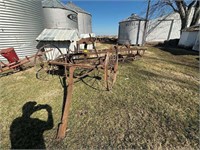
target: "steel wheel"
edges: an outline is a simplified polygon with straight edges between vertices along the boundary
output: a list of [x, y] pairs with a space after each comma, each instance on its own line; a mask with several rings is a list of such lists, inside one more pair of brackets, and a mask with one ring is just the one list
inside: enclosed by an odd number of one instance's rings
[[50, 74], [54, 75], [53, 74], [57, 73], [58, 70], [59, 72], [59, 66], [51, 65], [48, 62], [52, 60], [60, 61], [64, 60], [63, 57], [64, 56], [59, 48], [54, 45], [50, 44], [49, 44], [42, 46], [37, 52], [34, 61], [36, 72], [36, 77], [39, 79], [44, 80], [48, 80]]
[[112, 54], [112, 55], [108, 52], [107, 52], [105, 60], [104, 74], [105, 86], [108, 91], [112, 89], [113, 86], [116, 81], [117, 74], [118, 68], [118, 53], [116, 50], [116, 54]]

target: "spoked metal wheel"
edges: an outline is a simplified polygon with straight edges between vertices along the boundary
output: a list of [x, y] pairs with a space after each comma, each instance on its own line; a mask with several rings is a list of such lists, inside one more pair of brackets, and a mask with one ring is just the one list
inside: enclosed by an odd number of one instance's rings
[[96, 69], [92, 70], [87, 70], [87, 72], [88, 74], [82, 78], [81, 79], [82, 82], [87, 86], [95, 90], [101, 91], [105, 91], [105, 90], [102, 78], [100, 77], [102, 76], [100, 70]]
[[49, 78], [49, 74], [53, 74], [52, 75], [57, 73], [58, 70], [59, 72], [59, 66], [49, 64], [49, 61], [53, 60], [60, 61], [64, 61], [63, 55], [60, 49], [54, 45], [50, 44], [48, 44], [43, 46], [37, 51], [34, 61], [36, 72], [36, 77], [39, 79], [47, 81]]
[[105, 60], [104, 75], [105, 86], [108, 91], [112, 89], [113, 86], [116, 81], [117, 74], [118, 68], [118, 53], [116, 50], [116, 54], [111, 54], [108, 52], [107, 52]]

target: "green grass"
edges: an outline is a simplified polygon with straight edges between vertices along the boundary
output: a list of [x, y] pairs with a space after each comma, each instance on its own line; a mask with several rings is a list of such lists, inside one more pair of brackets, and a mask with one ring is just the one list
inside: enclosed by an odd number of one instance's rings
[[[44, 136], [45, 144], [47, 149], [67, 149], [65, 148], [76, 149], [84, 148], [91, 149], [126, 149], [130, 148], [139, 149], [197, 149], [199, 145], [199, 70], [197, 57], [199, 58], [198, 54], [179, 49], [162, 49], [150, 47], [141, 59], [128, 63], [120, 63], [119, 72], [115, 86], [110, 92], [96, 90], [89, 87], [81, 82], [74, 84], [73, 98], [70, 113], [66, 138], [61, 143], [54, 140], [60, 118], [63, 98], [63, 89], [60, 83], [59, 78], [55, 76], [49, 81], [46, 82], [35, 79], [34, 68], [1, 78], [1, 98], [0, 102], [1, 110], [0, 124], [1, 140], [1, 149], [7, 149], [11, 147], [9, 136], [10, 134], [10, 127], [14, 119], [19, 118], [22, 114], [22, 108], [24, 104], [30, 101], [35, 101], [39, 104], [47, 104], [51, 106], [53, 114], [54, 124], [53, 128], [44, 132]], [[44, 109], [33, 114], [31, 118], [47, 119], [47, 113]], [[25, 136], [29, 134], [25, 129]]]

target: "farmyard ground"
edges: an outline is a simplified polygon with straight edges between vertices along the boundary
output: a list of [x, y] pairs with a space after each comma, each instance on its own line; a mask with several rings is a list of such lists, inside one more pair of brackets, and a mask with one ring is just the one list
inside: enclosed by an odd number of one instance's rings
[[[60, 120], [63, 96], [63, 89], [57, 76], [52, 77], [51, 81], [40, 81], [35, 78], [35, 70], [32, 68], [22, 72], [0, 78], [1, 86], [1, 98], [0, 102], [1, 110], [0, 124], [1, 140], [0, 144], [2, 149], [6, 149], [11, 148], [10, 133], [11, 124], [14, 120], [22, 115], [22, 108], [24, 104], [31, 101], [35, 101], [39, 104], [47, 104], [52, 107], [54, 126], [51, 130], [46, 130], [43, 135], [45, 145], [47, 149], [63, 149], [67, 148], [74, 149], [86, 148], [91, 149], [102, 149], [115, 148], [126, 149], [130, 148], [139, 149], [153, 149], [164, 148], [174, 149], [181, 148], [189, 149], [198, 148], [199, 118], [199, 54], [194, 52], [178, 49], [149, 47], [143, 58], [129, 63], [120, 63], [119, 72], [115, 86], [111, 92], [96, 90], [81, 82], [75, 83], [72, 104], [70, 111], [67, 136], [61, 143], [54, 140], [58, 124]], [[35, 113], [31, 117], [46, 121], [47, 117], [47, 113], [44, 109]], [[36, 131], [31, 131], [23, 130], [22, 136], [28, 136]], [[15, 141], [23, 145], [23, 142], [20, 138]], [[35, 143], [42, 144], [41, 141], [36, 139]], [[111, 46], [110, 45], [101, 45], [102, 48]], [[17, 130], [20, 125], [16, 125], [13, 127]]]

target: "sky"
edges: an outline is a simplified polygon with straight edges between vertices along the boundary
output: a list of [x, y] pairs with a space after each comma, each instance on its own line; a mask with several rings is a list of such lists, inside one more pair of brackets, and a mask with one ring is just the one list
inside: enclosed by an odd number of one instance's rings
[[[145, 17], [145, 14], [147, 6], [147, 0], [106, 0], [71, 0], [72, 2], [78, 6], [91, 14], [92, 14], [92, 31], [97, 35], [116, 35], [118, 34], [118, 30], [119, 22], [127, 18], [133, 13], [135, 13], [142, 17]], [[69, 1], [67, 0], [60, 0], [65, 4]]]

